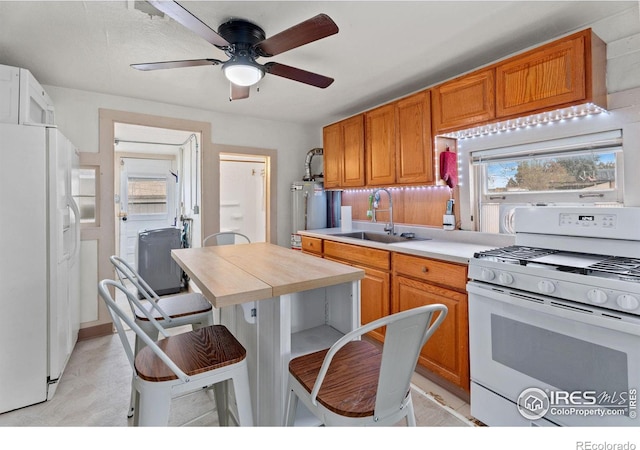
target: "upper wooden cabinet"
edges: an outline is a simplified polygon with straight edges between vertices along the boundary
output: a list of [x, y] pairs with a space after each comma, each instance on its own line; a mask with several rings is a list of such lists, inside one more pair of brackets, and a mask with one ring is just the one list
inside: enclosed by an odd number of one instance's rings
[[329, 126], [324, 128], [325, 187], [336, 188], [432, 183], [434, 179], [433, 166], [433, 134], [440, 134], [485, 125], [490, 123], [590, 102], [606, 109], [606, 44], [588, 29], [566, 37], [475, 71]]
[[491, 68], [469, 74], [444, 83], [432, 89], [433, 95], [432, 103], [433, 109], [433, 127], [435, 134], [469, 127], [481, 123], [489, 122], [495, 118], [495, 70]]
[[576, 104], [592, 102], [606, 108], [606, 85], [605, 80], [606, 46], [599, 38], [588, 29], [512, 58], [496, 66], [496, 113], [498, 118], [515, 117]]
[[434, 181], [433, 164], [433, 152], [431, 126], [431, 116], [430, 91], [423, 91], [396, 102], [396, 183], [429, 183]]
[[433, 152], [431, 128], [431, 122], [430, 91], [423, 91], [375, 109], [365, 113], [366, 170], [367, 185], [376, 186], [382, 185], [428, 183], [433, 181]]
[[323, 132], [324, 185], [326, 189], [348, 187], [359, 187], [365, 184], [365, 162], [364, 115], [361, 114], [337, 123], [324, 127]]
[[388, 185], [396, 183], [395, 170], [396, 148], [396, 133], [395, 110], [394, 104], [388, 104], [365, 113], [365, 118], [366, 168], [366, 184], [374, 186], [379, 185]]

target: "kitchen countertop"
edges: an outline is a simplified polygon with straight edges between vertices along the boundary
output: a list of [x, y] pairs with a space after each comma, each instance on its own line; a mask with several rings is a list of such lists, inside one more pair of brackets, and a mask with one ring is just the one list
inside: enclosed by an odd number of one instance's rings
[[[407, 227], [397, 226], [397, 235], [403, 232], [414, 232], [418, 238], [426, 238], [427, 240], [408, 241], [399, 243], [386, 243], [339, 236], [335, 235], [347, 232], [337, 228], [330, 228], [299, 231], [300, 235], [330, 240], [424, 257], [457, 263], [466, 264], [473, 258], [474, 253], [504, 246], [513, 245], [514, 236], [501, 235], [464, 231], [446, 231], [438, 229], [431, 229], [424, 227]], [[359, 226], [355, 225], [351, 231], [368, 231], [381, 232], [377, 228], [368, 223], [364, 223]]]

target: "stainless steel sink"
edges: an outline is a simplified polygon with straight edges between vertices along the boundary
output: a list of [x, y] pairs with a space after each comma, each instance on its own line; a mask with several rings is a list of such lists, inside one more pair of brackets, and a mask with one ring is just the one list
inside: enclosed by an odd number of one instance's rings
[[352, 238], [363, 240], [373, 241], [383, 243], [394, 243], [416, 241], [423, 241], [429, 239], [414, 237], [410, 232], [402, 235], [390, 235], [383, 233], [375, 232], [355, 231], [345, 233], [333, 234], [333, 236]]

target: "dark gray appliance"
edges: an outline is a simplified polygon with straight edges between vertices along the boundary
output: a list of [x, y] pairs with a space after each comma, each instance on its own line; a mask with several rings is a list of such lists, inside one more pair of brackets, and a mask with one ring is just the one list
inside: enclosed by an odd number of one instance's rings
[[140, 275], [158, 295], [164, 295], [180, 292], [182, 286], [183, 272], [171, 256], [171, 249], [178, 249], [182, 247], [181, 230], [176, 228], [163, 228], [157, 229], [140, 231], [138, 235], [138, 242], [136, 254], [138, 271]]

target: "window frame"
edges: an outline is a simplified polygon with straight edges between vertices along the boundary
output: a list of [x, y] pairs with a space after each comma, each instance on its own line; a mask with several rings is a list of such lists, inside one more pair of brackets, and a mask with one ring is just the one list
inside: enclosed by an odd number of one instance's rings
[[[622, 206], [624, 198], [623, 180], [624, 168], [622, 130], [617, 130], [589, 134], [556, 140], [477, 151], [470, 154], [470, 165], [475, 181], [474, 205], [478, 217], [477, 226], [478, 231], [494, 233], [510, 233], [502, 227], [508, 219], [505, 215], [509, 213], [509, 209], [516, 206], [535, 205], [565, 205], [570, 206], [583, 205], [596, 206], [600, 205], [615, 206]], [[615, 152], [615, 188], [588, 190], [526, 191], [487, 192], [488, 183], [487, 163], [538, 157], [558, 157], [602, 152]], [[487, 223], [500, 224], [498, 231], [483, 229]], [[488, 209], [499, 212], [497, 217], [485, 217]]]

